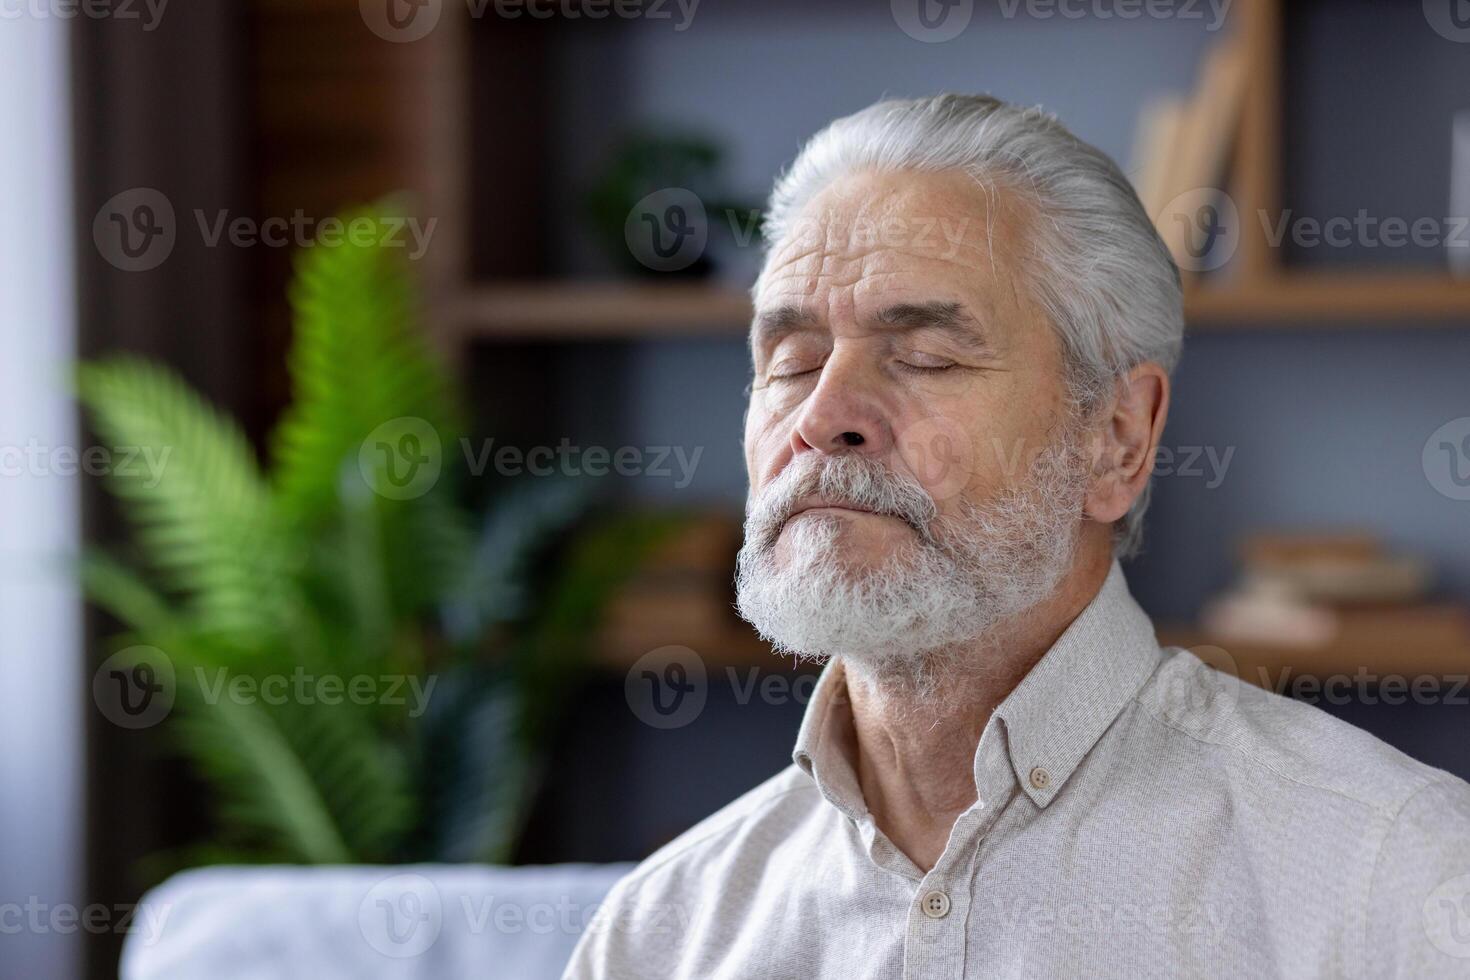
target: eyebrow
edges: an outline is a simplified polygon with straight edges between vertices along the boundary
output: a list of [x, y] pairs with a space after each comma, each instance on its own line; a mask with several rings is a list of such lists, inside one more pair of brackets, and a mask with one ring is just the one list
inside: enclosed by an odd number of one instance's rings
[[[947, 334], [969, 351], [977, 354], [990, 355], [995, 351], [976, 318], [960, 303], [949, 301], [934, 301], [919, 303], [901, 303], [885, 307], [876, 316], [877, 322], [902, 331], [917, 330], [938, 330]], [[817, 318], [808, 311], [796, 305], [784, 305], [758, 314], [753, 324], [750, 341], [753, 350], [771, 344], [792, 333], [814, 329], [818, 326]]]
[[771, 344], [792, 333], [815, 328], [818, 320], [808, 311], [796, 305], [784, 305], [756, 314], [750, 337], [752, 351]]

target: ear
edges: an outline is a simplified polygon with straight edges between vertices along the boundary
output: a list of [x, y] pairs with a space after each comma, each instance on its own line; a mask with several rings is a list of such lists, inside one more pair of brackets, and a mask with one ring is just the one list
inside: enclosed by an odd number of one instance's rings
[[1146, 486], [1154, 467], [1156, 452], [1166, 422], [1170, 396], [1169, 377], [1160, 365], [1146, 362], [1135, 367], [1119, 382], [1111, 413], [1103, 418], [1096, 434], [1098, 451], [1092, 486], [1085, 500], [1085, 515], [1102, 524], [1110, 524], [1124, 516]]

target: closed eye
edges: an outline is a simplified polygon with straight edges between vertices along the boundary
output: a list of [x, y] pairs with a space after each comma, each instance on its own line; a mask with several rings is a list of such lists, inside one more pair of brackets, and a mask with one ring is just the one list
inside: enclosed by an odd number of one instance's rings
[[804, 362], [798, 359], [786, 359], [773, 366], [767, 375], [768, 381], [789, 380], [819, 373], [823, 368], [823, 363], [814, 363], [810, 360]]
[[899, 360], [898, 364], [901, 369], [905, 371], [923, 374], [933, 374], [945, 372], [960, 366], [952, 361], [941, 365], [921, 365], [900, 361]]

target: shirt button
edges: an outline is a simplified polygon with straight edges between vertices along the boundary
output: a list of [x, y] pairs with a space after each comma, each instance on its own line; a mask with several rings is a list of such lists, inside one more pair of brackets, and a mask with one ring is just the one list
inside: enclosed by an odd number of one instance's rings
[[1040, 767], [1034, 767], [1029, 774], [1029, 780], [1032, 786], [1039, 790], [1044, 790], [1050, 785], [1051, 777], [1047, 769]]
[[950, 899], [944, 891], [934, 890], [927, 893], [921, 901], [921, 908], [925, 915], [931, 918], [938, 919], [945, 917], [950, 909]]

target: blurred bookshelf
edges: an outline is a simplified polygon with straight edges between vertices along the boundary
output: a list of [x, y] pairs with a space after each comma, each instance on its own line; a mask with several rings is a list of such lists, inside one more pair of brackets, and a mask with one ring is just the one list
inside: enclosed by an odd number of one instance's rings
[[1158, 630], [1161, 644], [1199, 650], [1204, 660], [1268, 689], [1296, 677], [1364, 674], [1373, 678], [1464, 677], [1470, 674], [1470, 612], [1462, 604], [1435, 599], [1433, 564], [1416, 552], [1393, 549], [1371, 531], [1359, 528], [1326, 532], [1259, 532], [1237, 543], [1238, 570], [1235, 581], [1205, 604], [1198, 625], [1164, 625]]
[[[460, 342], [506, 340], [644, 339], [662, 337], [744, 336], [752, 311], [746, 293], [730, 287], [697, 283], [649, 284], [618, 281], [565, 280], [475, 286], [454, 299], [438, 314]], [[1470, 319], [1470, 282], [1432, 273], [1403, 272], [1351, 274], [1298, 272], [1234, 286], [1191, 284], [1185, 295], [1185, 315], [1190, 331], [1267, 329], [1286, 325], [1375, 328], [1400, 320], [1450, 327], [1464, 326]]]
[[[751, 313], [746, 294], [724, 282], [677, 277], [607, 280], [547, 277], [550, 244], [545, 220], [560, 189], [547, 182], [542, 165], [555, 154], [547, 143], [545, 120], [556, 111], [553, 80], [565, 24], [552, 17], [534, 24], [474, 20], [450, 7], [428, 47], [434, 54], [419, 76], [442, 111], [430, 113], [422, 157], [425, 212], [442, 219], [432, 264], [433, 311], [446, 351], [498, 340], [547, 342], [744, 336]], [[1240, 236], [1226, 267], [1202, 274], [1186, 271], [1185, 314], [1190, 332], [1292, 330], [1317, 327], [1387, 330], [1403, 325], [1457, 328], [1470, 325], [1470, 280], [1430, 266], [1292, 268], [1255, 215], [1282, 214], [1287, 151], [1282, 122], [1288, 84], [1287, 5], [1283, 0], [1237, 0], [1229, 12], [1229, 24], [1202, 62], [1194, 90], [1144, 108], [1138, 134], [1140, 195], [1177, 255], [1182, 247], [1179, 216], [1167, 213], [1169, 203], [1202, 187], [1224, 188], [1240, 214]], [[489, 95], [514, 81], [525, 98], [501, 101]], [[1174, 128], [1162, 133], [1149, 130], [1162, 114]], [[1293, 53], [1312, 40], [1294, 37]]]
[[[395, 114], [405, 135], [381, 155], [402, 164], [404, 183], [420, 189], [418, 211], [440, 222], [423, 264], [433, 325], [447, 357], [475, 374], [487, 416], [499, 397], [526, 420], [530, 393], [555, 389], [566, 365], [622, 356], [623, 342], [713, 340], [741, 343], [750, 323], [750, 299], [732, 278], [669, 275], [599, 278], [568, 261], [562, 250], [577, 191], [562, 173], [556, 123], [568, 117], [560, 92], [570, 51], [606, 50], [611, 64], [641, 49], [627, 32], [580, 27], [563, 18], [471, 18], [461, 6], [446, 5], [438, 29], [420, 44], [388, 47], [402, 80], [384, 91], [401, 94]], [[1347, 332], [1470, 327], [1470, 278], [1455, 278], [1439, 258], [1422, 253], [1409, 265], [1386, 255], [1300, 255], [1272, 240], [1259, 215], [1278, 215], [1295, 205], [1312, 212], [1308, 185], [1323, 176], [1323, 146], [1309, 142], [1334, 126], [1338, 108], [1310, 83], [1309, 65], [1350, 51], [1323, 21], [1355, 19], [1357, 34], [1374, 29], [1379, 9], [1361, 3], [1341, 10], [1323, 0], [1237, 0], [1198, 66], [1196, 84], [1173, 99], [1185, 163], [1144, 197], [1161, 228], [1171, 223], [1157, 205], [1198, 187], [1226, 190], [1241, 216], [1239, 239], [1225, 265], [1185, 275], [1184, 317], [1190, 334], [1234, 335], [1315, 332], [1328, 345]], [[1470, 645], [1419, 639], [1364, 649], [1347, 635], [1314, 649], [1220, 642], [1246, 665], [1294, 665], [1297, 670], [1463, 670], [1470, 661]], [[669, 642], [698, 634], [713, 659], [746, 664], [769, 654], [737, 625], [686, 631], [670, 623]], [[618, 664], [661, 638], [629, 635], [608, 638], [605, 657]], [[560, 434], [561, 410], [549, 403], [525, 427]], [[1212, 643], [1209, 632], [1197, 625], [1165, 629], [1169, 642]], [[1427, 118], [1407, 89], [1394, 111], [1415, 118], [1421, 138]], [[1326, 143], [1330, 164], [1351, 170], [1357, 159]], [[1416, 59], [1423, 49], [1399, 47], [1379, 59]], [[1381, 167], [1352, 170], [1359, 180], [1388, 180]], [[704, 602], [729, 609], [724, 593]], [[629, 611], [651, 607], [641, 599]]]
[[[1158, 630], [1159, 644], [1201, 651], [1201, 658], [1218, 669], [1223, 667], [1245, 681], [1270, 690], [1301, 675], [1318, 678], [1362, 672], [1372, 678], [1462, 678], [1470, 673], [1470, 641], [1464, 609], [1448, 606], [1399, 618], [1387, 617], [1367, 628], [1347, 628], [1341, 637], [1319, 645], [1295, 646], [1256, 642], [1242, 642], [1216, 636], [1192, 624], [1161, 624]], [[1204, 648], [1225, 652], [1230, 657], [1227, 663]]]

